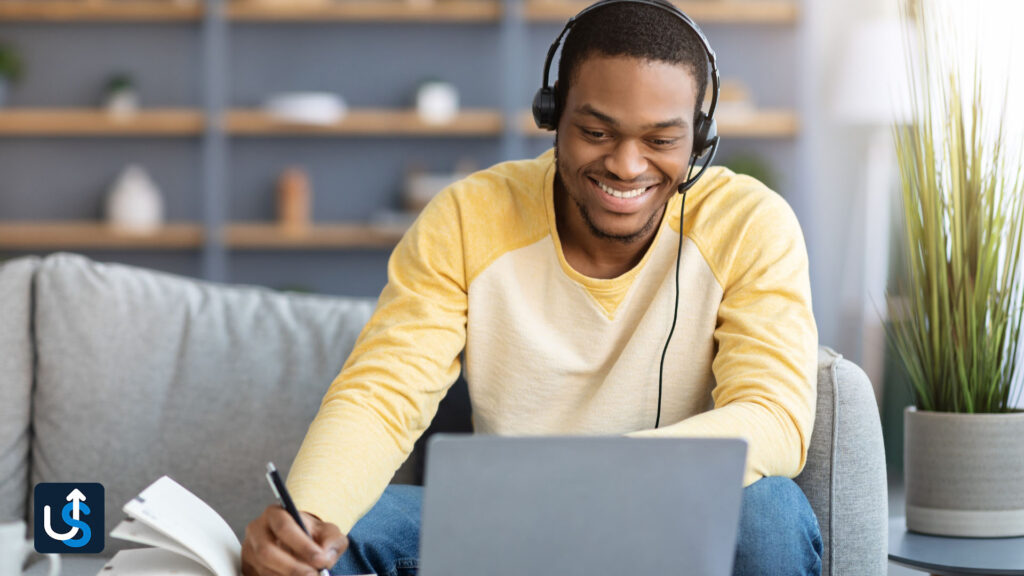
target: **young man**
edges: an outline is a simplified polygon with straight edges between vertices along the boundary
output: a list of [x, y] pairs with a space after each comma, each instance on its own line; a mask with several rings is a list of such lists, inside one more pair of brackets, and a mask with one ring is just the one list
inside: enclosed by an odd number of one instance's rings
[[[395, 249], [378, 308], [328, 392], [291, 469], [288, 485], [313, 535], [307, 538], [283, 510], [273, 505], [249, 525], [243, 547], [244, 574], [299, 574], [334, 565], [335, 573], [413, 574], [418, 556], [420, 488], [386, 485], [433, 417], [441, 399], [460, 372], [460, 355], [464, 350], [476, 431], [491, 434], [625, 434], [635, 436], [739, 436], [749, 443], [735, 574], [819, 574], [822, 539], [812, 509], [792, 479], [803, 469], [814, 418], [817, 332], [812, 314], [806, 250], [798, 222], [786, 202], [759, 182], [714, 166], [683, 197], [676, 190], [687, 180], [695, 120], [707, 82], [707, 55], [692, 30], [665, 8], [637, 2], [616, 2], [589, 12], [573, 26], [563, 46], [556, 88], [560, 112], [554, 149], [532, 160], [503, 163], [473, 175], [445, 190], [433, 201]], [[660, 362], [675, 311], [679, 314], [661, 377]], [[676, 274], [681, 285], [676, 311]]]

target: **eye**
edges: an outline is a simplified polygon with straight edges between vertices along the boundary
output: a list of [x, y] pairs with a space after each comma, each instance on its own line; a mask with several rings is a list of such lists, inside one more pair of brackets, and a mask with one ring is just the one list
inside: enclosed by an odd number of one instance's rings
[[679, 139], [652, 139], [651, 142], [654, 145], [660, 147], [668, 147], [674, 145]]
[[591, 139], [596, 140], [600, 140], [606, 138], [606, 133], [602, 131], [598, 130], [590, 130], [579, 126], [580, 131], [586, 136]]

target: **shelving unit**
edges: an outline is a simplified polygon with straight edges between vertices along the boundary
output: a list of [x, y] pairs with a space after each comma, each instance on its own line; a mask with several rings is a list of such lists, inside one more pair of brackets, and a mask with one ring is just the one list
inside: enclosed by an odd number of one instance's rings
[[1, 0], [0, 4], [0, 22], [26, 21], [75, 22], [137, 22], [141, 21], [166, 22], [198, 21], [202, 18], [203, 10], [199, 1], [187, 2], [134, 2], [103, 0]]
[[51, 221], [11, 222], [0, 222], [0, 250], [95, 249], [149, 249], [162, 250], [197, 249], [202, 246], [204, 233], [201, 225], [189, 223], [169, 223], [153, 233], [136, 233], [120, 231], [100, 222], [88, 221]]
[[425, 124], [413, 110], [362, 109], [350, 111], [343, 119], [332, 125], [311, 125], [283, 122], [275, 119], [260, 110], [232, 110], [227, 114], [226, 130], [229, 134], [238, 136], [271, 135], [341, 136], [499, 136], [503, 129], [503, 120], [499, 111], [489, 110], [462, 110], [452, 122], [441, 125]]
[[344, 21], [415, 22], [423, 23], [442, 22], [497, 22], [502, 15], [500, 2], [490, 0], [451, 0], [429, 4], [409, 4], [398, 2], [382, 2], [378, 0], [344, 1], [320, 6], [278, 6], [247, 2], [233, 2], [226, 7], [228, 19], [239, 21], [260, 22], [291, 21], [295, 22]]
[[[792, 24], [796, 22], [799, 14], [797, 3], [793, 0], [756, 0], [750, 1], [736, 0], [695, 1], [673, 2], [695, 21], [706, 24], [716, 23], [729, 24]], [[529, 0], [524, 7], [524, 16], [527, 20], [537, 22], [562, 22], [573, 16], [593, 2], [588, 1], [572, 0]]]
[[50, 136], [98, 136], [103, 137], [136, 136], [187, 137], [200, 135], [204, 128], [204, 113], [197, 110], [175, 109], [164, 109], [144, 110], [131, 117], [125, 118], [114, 117], [100, 109], [67, 109], [23, 108], [19, 109], [0, 109], [0, 136], [21, 137]]
[[394, 247], [407, 229], [402, 226], [386, 226], [352, 223], [316, 224], [304, 229], [296, 230], [285, 228], [273, 223], [249, 222], [251, 223], [233, 223], [226, 228], [223, 239], [227, 246], [238, 249], [270, 249], [277, 250], [300, 249], [390, 248]]
[[[131, 119], [120, 120], [99, 109], [46, 107], [0, 109], [0, 144], [38, 139], [144, 139], [162, 153], [162, 141], [197, 140], [200, 171], [197, 193], [199, 210], [151, 235], [125, 235], [93, 220], [0, 221], [0, 251], [85, 250], [194, 251], [202, 261], [202, 275], [209, 279], [230, 281], [235, 254], [253, 263], [263, 252], [375, 250], [383, 257], [400, 239], [406, 228], [346, 220], [345, 215], [318, 223], [299, 234], [281, 227], [268, 216], [233, 208], [230, 184], [246, 153], [257, 161], [287, 162], [270, 151], [276, 147], [341, 146], [351, 155], [402, 139], [437, 140], [425, 147], [432, 150], [439, 145], [471, 150], [478, 145], [458, 143], [459, 139], [480, 139], [481, 146], [499, 146], [505, 157], [521, 154], [528, 146], [536, 148], [553, 133], [537, 129], [519, 93], [535, 74], [525, 72], [530, 26], [557, 26], [589, 4], [591, 0], [441, 0], [422, 5], [396, 0], [345, 0], [323, 6], [272, 6], [244, 0], [0, 0], [0, 26], [13, 22], [66, 25], [135, 23], [176, 26], [177, 33], [199, 42], [200, 103], [191, 107], [147, 107]], [[310, 38], [325, 26], [351, 26], [365, 23], [380, 26], [399, 25], [402, 32], [432, 26], [470, 26], [474, 38], [493, 36], [498, 48], [495, 64], [506, 71], [497, 101], [489, 97], [482, 107], [465, 107], [452, 123], [440, 126], [424, 124], [410, 108], [353, 107], [341, 121], [327, 127], [280, 122], [261, 110], [236, 103], [229, 38], [267, 34], [279, 39], [275, 26], [292, 31], [312, 24]], [[801, 0], [688, 0], [675, 3], [702, 25], [766, 27], [794, 26], [799, 20]], [[729, 138], [790, 141], [800, 134], [799, 113], [782, 105], [740, 115], [723, 113], [718, 116], [719, 133]], [[346, 53], [339, 60], [366, 58], [358, 53]], [[267, 79], [267, 90], [278, 88], [273, 79]], [[181, 156], [181, 143], [168, 149]], [[306, 144], [334, 139], [345, 143]], [[249, 183], [233, 193], [248, 194]], [[353, 193], [343, 190], [327, 189], [334, 195]], [[369, 188], [359, 194], [383, 193]]]

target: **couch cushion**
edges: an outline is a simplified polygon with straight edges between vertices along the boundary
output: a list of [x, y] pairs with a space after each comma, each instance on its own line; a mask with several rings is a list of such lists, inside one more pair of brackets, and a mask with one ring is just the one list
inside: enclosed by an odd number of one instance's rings
[[825, 550], [822, 568], [822, 575], [861, 574], [886, 574], [887, 490], [884, 449], [879, 414], [870, 382], [863, 371], [830, 348], [822, 346], [819, 350], [818, 373], [818, 393], [816, 415], [806, 466], [796, 481], [807, 497], [818, 518]]
[[33, 377], [33, 360], [30, 335], [31, 283], [40, 259], [33, 257], [24, 257], [0, 264], [0, 400], [0, 492], [0, 523], [26, 518], [29, 474], [30, 422], [30, 399]]
[[[373, 300], [277, 293], [263, 288], [217, 285], [121, 265], [97, 263], [76, 255], [60, 254], [44, 259], [37, 274], [36, 340], [38, 349], [38, 372], [33, 411], [36, 433], [33, 443], [32, 482], [91, 481], [105, 485], [107, 532], [124, 516], [119, 508], [160, 475], [168, 475], [212, 505], [242, 538], [245, 526], [274, 500], [263, 474], [266, 461], [274, 461], [285, 475], [328, 386], [339, 371], [374, 306]], [[125, 546], [107, 538], [105, 556]]]

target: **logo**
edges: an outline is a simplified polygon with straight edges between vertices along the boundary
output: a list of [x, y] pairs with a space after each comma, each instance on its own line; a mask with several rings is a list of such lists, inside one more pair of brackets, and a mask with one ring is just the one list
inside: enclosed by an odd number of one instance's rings
[[99, 553], [104, 549], [104, 487], [99, 483], [38, 483], [34, 489], [34, 536], [35, 550], [42, 554]]

